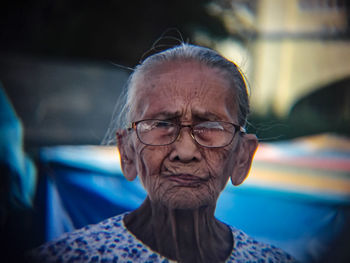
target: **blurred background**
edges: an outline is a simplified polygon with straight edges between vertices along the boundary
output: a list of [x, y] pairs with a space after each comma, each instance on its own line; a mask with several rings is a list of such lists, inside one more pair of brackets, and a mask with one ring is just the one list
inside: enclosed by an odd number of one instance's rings
[[[114, 105], [130, 71], [116, 65], [134, 67], [141, 59], [150, 54], [153, 45], [157, 44], [157, 51], [183, 41], [208, 46], [215, 49], [241, 66], [250, 81], [252, 112], [250, 129], [263, 140], [278, 140], [324, 132], [333, 132], [344, 135], [349, 134], [350, 102], [349, 87], [350, 64], [349, 31], [349, 2], [344, 0], [292, 0], [288, 1], [272, 0], [198, 1], [192, 0], [140, 2], [136, 4], [128, 1], [107, 1], [102, 4], [97, 1], [1, 1], [0, 18], [0, 77], [5, 89], [25, 127], [25, 144], [29, 147], [52, 144], [99, 144], [107, 128]], [[163, 36], [160, 42], [155, 42]]]
[[[228, 190], [217, 213], [228, 222], [241, 228], [251, 235], [282, 247], [304, 262], [327, 262], [330, 250], [340, 253], [339, 262], [347, 262], [350, 258], [347, 248], [350, 214], [350, 6], [347, 0], [223, 0], [132, 1], [56, 0], [12, 1], [8, 0], [0, 2], [0, 78], [3, 88], [2, 112], [12, 112], [13, 123], [3, 116], [1, 154], [4, 163], [12, 163], [11, 174], [16, 173], [16, 182], [23, 181], [17, 195], [25, 193], [26, 198], [15, 197], [28, 208], [33, 198], [35, 212], [28, 215], [23, 230], [34, 229], [39, 233], [22, 245], [27, 248], [88, 223], [95, 222], [112, 214], [136, 207], [144, 196], [138, 185], [134, 191], [138, 197], [134, 203], [122, 205], [123, 209], [101, 212], [101, 216], [90, 218], [87, 212], [72, 216], [71, 212], [82, 206], [78, 201], [74, 209], [67, 204], [79, 199], [64, 191], [71, 182], [61, 178], [73, 178], [72, 170], [83, 169], [81, 174], [107, 175], [122, 181], [120, 171], [110, 168], [118, 161], [117, 154], [89, 147], [81, 149], [82, 145], [99, 145], [107, 131], [116, 102], [131, 71], [141, 60], [154, 52], [170, 47], [182, 41], [211, 47], [239, 65], [249, 81], [252, 112], [249, 118], [248, 131], [257, 134], [261, 144], [249, 178], [239, 191]], [[260, 225], [245, 218], [233, 219], [232, 210], [239, 209], [254, 218], [265, 202], [269, 202], [278, 214], [269, 208]], [[103, 183], [93, 179], [88, 189], [95, 194], [113, 184]], [[125, 193], [116, 194], [112, 189], [101, 194], [115, 205]], [[231, 191], [242, 205], [228, 210]], [[80, 179], [74, 184], [81, 192], [90, 184]], [[110, 161], [99, 165], [101, 156]], [[13, 216], [18, 222], [18, 212], [14, 208]], [[278, 231], [271, 226], [281, 224]], [[98, 168], [91, 166], [91, 162], [98, 163]], [[14, 185], [2, 179], [5, 185]], [[60, 181], [61, 187], [54, 186]], [[90, 156], [86, 160], [81, 155]]]

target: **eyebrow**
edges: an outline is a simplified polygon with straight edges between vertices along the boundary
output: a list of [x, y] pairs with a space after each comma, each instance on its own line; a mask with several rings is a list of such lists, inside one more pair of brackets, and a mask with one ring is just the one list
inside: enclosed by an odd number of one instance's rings
[[[203, 121], [219, 121], [224, 119], [218, 116], [218, 115], [206, 110], [200, 111], [202, 110], [193, 110], [192, 112], [192, 116], [193, 120]], [[150, 115], [149, 118], [151, 118], [163, 120], [180, 119], [182, 115], [183, 114], [179, 111], [172, 112], [170, 111], [163, 111]]]
[[178, 111], [174, 112], [168, 111], [160, 111], [162, 112], [158, 112], [155, 114], [150, 116], [153, 118], [157, 119], [161, 119], [165, 120], [177, 118], [181, 117], [181, 113]]
[[219, 117], [219, 116], [211, 112], [204, 110], [206, 111], [198, 111], [194, 110], [192, 113], [192, 117], [195, 119], [203, 120], [218, 121], [223, 119]]

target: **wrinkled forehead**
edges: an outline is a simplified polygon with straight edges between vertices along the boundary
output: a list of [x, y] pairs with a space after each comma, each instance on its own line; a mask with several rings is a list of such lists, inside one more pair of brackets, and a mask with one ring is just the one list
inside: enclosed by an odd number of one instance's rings
[[[234, 88], [229, 80], [228, 73], [224, 72], [218, 68], [213, 68], [195, 61], [175, 61], [171, 62], [163, 62], [151, 67], [139, 74], [135, 80], [134, 95], [135, 114], [138, 115], [142, 112], [150, 101], [154, 104], [164, 105], [164, 102], [159, 99], [166, 100], [168, 104], [175, 105], [181, 103], [181, 105], [185, 104], [206, 105], [214, 100], [218, 102], [224, 102], [226, 107], [229, 107], [232, 112], [236, 113], [237, 111]], [[218, 107], [224, 105], [217, 105]]]

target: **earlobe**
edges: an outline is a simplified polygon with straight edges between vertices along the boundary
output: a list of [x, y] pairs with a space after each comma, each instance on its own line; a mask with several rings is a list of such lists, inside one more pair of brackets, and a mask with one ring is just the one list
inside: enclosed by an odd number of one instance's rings
[[233, 185], [237, 186], [243, 183], [243, 182], [247, 177], [249, 173], [254, 155], [257, 149], [258, 145], [258, 141], [256, 136], [252, 134], [246, 134], [240, 139], [242, 140], [239, 147], [237, 155], [237, 157], [234, 169], [233, 169], [231, 177], [231, 181]]
[[118, 149], [120, 154], [120, 162], [122, 171], [124, 176], [127, 180], [131, 181], [135, 179], [137, 175], [137, 172], [136, 167], [134, 161], [134, 154], [135, 152], [130, 139], [128, 132], [125, 130], [118, 130], [116, 134], [117, 144]]

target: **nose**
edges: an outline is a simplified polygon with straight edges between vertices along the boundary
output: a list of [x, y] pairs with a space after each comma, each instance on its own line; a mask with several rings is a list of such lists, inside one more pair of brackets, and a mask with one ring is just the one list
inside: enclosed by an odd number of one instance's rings
[[188, 127], [183, 127], [180, 131], [179, 137], [177, 139], [172, 145], [173, 148], [171, 152], [169, 157], [171, 161], [180, 161], [186, 163], [194, 161], [196, 162], [201, 160], [202, 156], [200, 151], [199, 150], [199, 145], [195, 142], [190, 133], [190, 128]]

